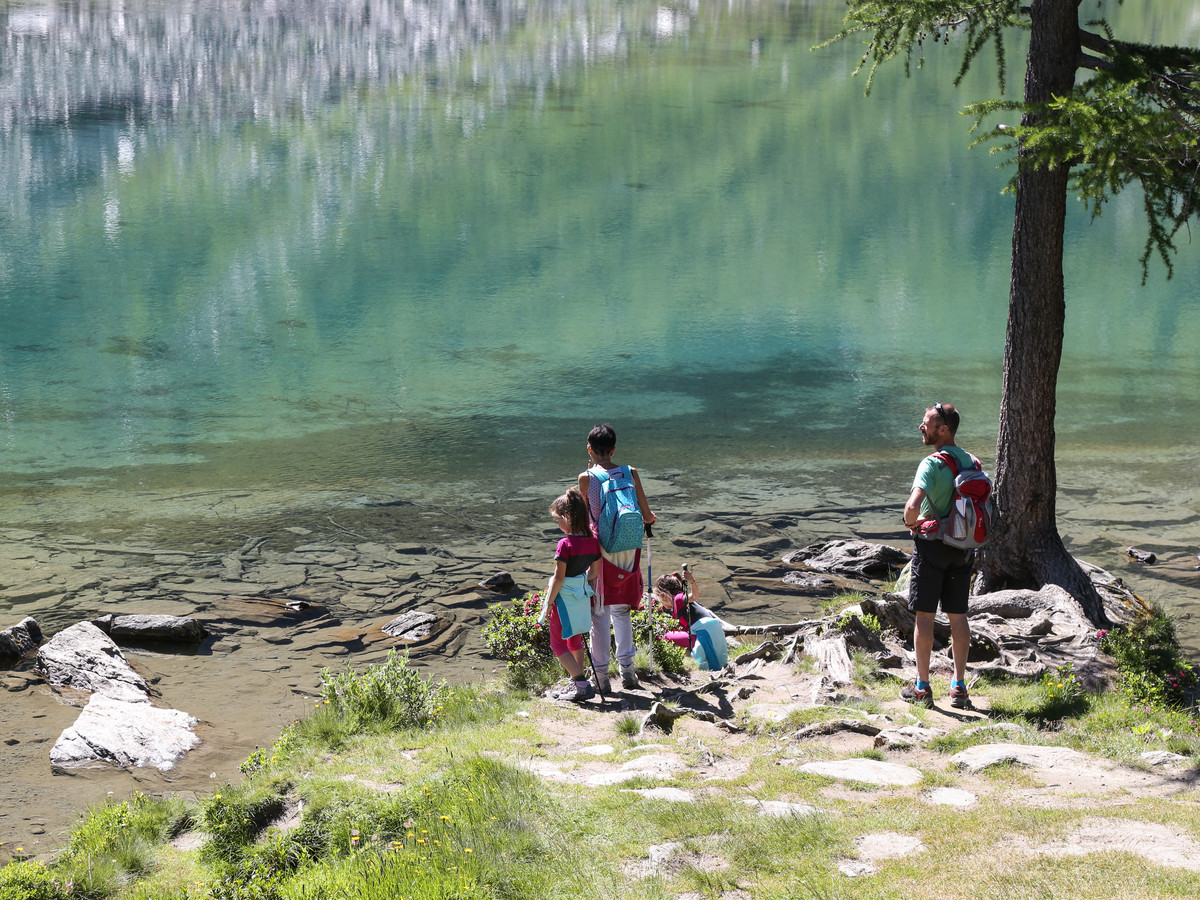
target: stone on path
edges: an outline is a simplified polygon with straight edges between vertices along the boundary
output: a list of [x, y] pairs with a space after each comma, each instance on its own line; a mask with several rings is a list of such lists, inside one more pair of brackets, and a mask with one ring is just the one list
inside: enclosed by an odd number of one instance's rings
[[1152, 766], [1160, 766], [1173, 765], [1185, 761], [1187, 757], [1168, 751], [1161, 750], [1157, 751], [1147, 751], [1140, 754], [1140, 758]]
[[910, 786], [919, 782], [923, 777], [921, 772], [913, 767], [871, 759], [854, 757], [846, 759], [808, 763], [799, 767], [802, 771], [842, 780], [854, 781], [883, 786]]
[[874, 865], [877, 860], [899, 858], [926, 851], [925, 847], [918, 838], [896, 832], [878, 832], [860, 836], [856, 839], [857, 859], [843, 861], [839, 866], [839, 871], [851, 878], [878, 872], [878, 867]]
[[960, 807], [967, 807], [976, 803], [977, 799], [976, 795], [968, 791], [954, 788], [938, 788], [926, 793], [925, 798], [930, 804]]
[[951, 764], [972, 772], [978, 772], [993, 766], [1008, 763], [1039, 768], [1053, 768], [1057, 766], [1076, 768], [1094, 763], [1092, 758], [1082, 752], [1063, 747], [1009, 744], [979, 744], [961, 751], [950, 758]]
[[1088, 818], [1084, 820], [1074, 832], [1065, 839], [1026, 848], [1035, 853], [1056, 856], [1082, 856], [1090, 853], [1123, 852], [1139, 856], [1154, 864], [1200, 872], [1200, 843], [1191, 837], [1159, 823], [1121, 819]]
[[650, 754], [627, 761], [616, 770], [589, 776], [584, 783], [590, 786], [603, 786], [621, 783], [639, 778], [670, 778], [684, 767], [679, 757], [659, 754]]
[[690, 793], [681, 789], [672, 787], [661, 787], [663, 788], [628, 789], [623, 792], [636, 794], [646, 799], [659, 800], [671, 802], [694, 803], [694, 798]]
[[99, 694], [122, 701], [148, 703], [150, 691], [146, 682], [129, 664], [115, 643], [97, 627], [89, 622], [81, 622], [54, 635], [38, 652], [37, 667], [50, 685]]
[[816, 808], [810, 805], [785, 801], [765, 801], [754, 799], [744, 799], [743, 804], [752, 807], [761, 815], [769, 817], [780, 817], [813, 815], [817, 812]]
[[192, 730], [198, 722], [195, 718], [179, 710], [155, 708], [144, 702], [128, 702], [95, 693], [74, 724], [62, 732], [50, 752], [51, 766], [58, 768], [71, 768], [106, 763], [128, 768], [152, 766], [161, 770], [168, 770], [187, 752], [199, 744], [200, 740]]

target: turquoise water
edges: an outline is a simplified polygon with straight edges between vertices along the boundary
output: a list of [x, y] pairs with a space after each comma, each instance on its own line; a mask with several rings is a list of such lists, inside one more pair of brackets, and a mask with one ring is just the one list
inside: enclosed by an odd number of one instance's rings
[[[669, 468], [715, 495], [728, 471], [780, 471], [810, 494], [898, 502], [915, 450], [915, 425], [926, 402], [952, 398], [964, 411], [965, 444], [990, 458], [999, 403], [1012, 206], [996, 159], [969, 144], [962, 103], [996, 92], [986, 62], [955, 91], [955, 55], [935, 55], [912, 80], [888, 72], [868, 99], [851, 71], [857, 46], [808, 49], [837, 28], [840, 3], [698, 3], [686, 8], [643, 3], [423, 4], [360, 2], [254, 4], [140, 1], [5, 6], [0, 15], [6, 66], [0, 69], [0, 474], [10, 523], [51, 523], [62, 529], [140, 524], [167, 508], [179, 528], [205, 529], [214, 494], [251, 492], [261, 508], [279, 514], [337, 492], [376, 497], [465, 497], [477, 483], [555, 483], [579, 471], [583, 438], [594, 421], [610, 420], [642, 468]], [[1066, 506], [1085, 545], [1131, 489], [1173, 522], [1195, 512], [1200, 256], [1184, 238], [1171, 282], [1156, 263], [1144, 288], [1138, 262], [1145, 233], [1137, 197], [1125, 196], [1092, 223], [1079, 208], [1069, 220], [1068, 321], [1057, 436], [1064, 484], [1087, 498]], [[1183, 1], [1111, 13], [1146, 37], [1196, 42], [1200, 28]]]

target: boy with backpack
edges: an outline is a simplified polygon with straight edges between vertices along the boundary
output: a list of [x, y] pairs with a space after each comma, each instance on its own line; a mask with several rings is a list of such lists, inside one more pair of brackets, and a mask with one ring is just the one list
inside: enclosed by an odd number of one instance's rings
[[632, 664], [635, 651], [630, 611], [639, 605], [644, 588], [640, 570], [640, 557], [644, 527], [657, 521], [650, 508], [636, 468], [614, 464], [612, 458], [616, 444], [616, 433], [609, 424], [596, 425], [588, 435], [587, 448], [590, 468], [578, 476], [579, 489], [587, 501], [592, 527], [600, 541], [602, 556], [592, 617], [591, 642], [593, 663], [598, 688], [607, 693], [610, 640], [615, 639], [617, 660], [624, 689], [634, 689], [640, 686]]

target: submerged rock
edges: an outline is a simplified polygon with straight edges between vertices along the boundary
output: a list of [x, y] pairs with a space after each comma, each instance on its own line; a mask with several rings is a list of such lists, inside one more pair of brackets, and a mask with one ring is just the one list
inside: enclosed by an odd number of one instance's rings
[[783, 557], [783, 563], [790, 565], [805, 565], [817, 571], [865, 579], [889, 579], [909, 561], [908, 554], [892, 546], [856, 540], [828, 540], [816, 543], [790, 553]]
[[95, 623], [115, 640], [122, 639], [131, 641], [154, 642], [199, 643], [209, 634], [201, 623], [192, 618], [168, 615], [119, 615], [105, 618]]
[[382, 627], [383, 632], [401, 641], [407, 643], [415, 643], [427, 640], [434, 636], [449, 624], [444, 618], [428, 612], [413, 610], [396, 617]]
[[0, 663], [17, 661], [37, 649], [42, 640], [42, 632], [37, 622], [31, 617], [27, 617], [16, 625], [0, 631]]

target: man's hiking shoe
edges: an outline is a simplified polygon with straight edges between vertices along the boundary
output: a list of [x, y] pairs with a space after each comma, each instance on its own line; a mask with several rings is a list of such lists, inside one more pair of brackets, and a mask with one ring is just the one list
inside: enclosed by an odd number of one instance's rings
[[950, 703], [952, 707], [963, 709], [974, 709], [971, 701], [965, 684], [957, 683], [953, 683], [949, 692]]
[[581, 702], [595, 697], [595, 691], [590, 682], [583, 682], [581, 683], [571, 682], [565, 687], [552, 693], [552, 698], [558, 700]]
[[607, 674], [598, 673], [594, 673], [594, 683], [596, 690], [602, 694], [609, 694], [611, 690], [610, 680]]
[[909, 703], [929, 708], [933, 708], [933, 697], [931, 688], [918, 689], [914, 683], [909, 683], [899, 693], [899, 698]]
[[635, 672], [631, 670], [621, 673], [622, 685], [625, 690], [635, 690], [641, 687], [640, 683]]

